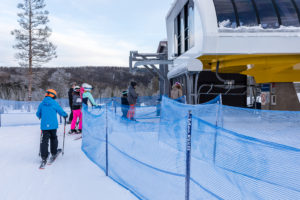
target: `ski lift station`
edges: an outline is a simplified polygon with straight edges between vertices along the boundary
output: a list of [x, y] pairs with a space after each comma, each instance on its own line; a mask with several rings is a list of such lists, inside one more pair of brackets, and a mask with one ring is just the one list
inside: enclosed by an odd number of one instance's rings
[[[300, 110], [300, 105], [293, 82], [300, 82], [300, 0], [175, 0], [166, 17], [167, 35], [167, 50], [165, 54], [158, 51], [156, 54], [141, 54], [131, 51], [130, 62], [132, 68], [142, 65], [153, 69], [160, 74], [161, 83], [170, 91], [170, 85], [176, 82], [182, 83], [188, 104], [196, 104], [206, 102], [219, 94], [223, 94], [223, 103], [227, 105], [246, 107], [249, 97], [252, 105], [256, 104], [256, 97], [260, 94], [262, 109], [279, 110]], [[160, 69], [155, 68], [159, 63]], [[163, 70], [166, 66], [169, 70]], [[136, 62], [133, 67], [132, 62]]]

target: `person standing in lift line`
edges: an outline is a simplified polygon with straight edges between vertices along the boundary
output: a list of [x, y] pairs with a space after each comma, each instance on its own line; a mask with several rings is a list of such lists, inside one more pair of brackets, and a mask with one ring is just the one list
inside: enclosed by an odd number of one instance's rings
[[131, 82], [129, 87], [128, 90], [128, 97], [127, 97], [129, 105], [130, 105], [129, 110], [127, 114], [127, 118], [130, 120], [134, 120], [135, 122], [135, 117], [134, 119], [135, 113], [135, 106], [137, 102], [138, 95], [135, 90], [137, 85], [137, 83], [135, 82]]
[[179, 102], [180, 102], [184, 103], [182, 99], [183, 93], [182, 89], [182, 85], [178, 82], [177, 82], [172, 86], [171, 93], [171, 98]]
[[92, 86], [86, 83], [83, 83], [82, 86], [81, 92], [83, 92], [82, 95], [82, 103], [90, 107], [99, 107], [100, 109], [100, 105], [96, 104], [96, 103], [91, 93], [91, 92], [93, 88]]
[[[73, 119], [71, 125], [71, 134], [74, 133], [82, 133], [82, 114], [81, 110], [82, 104], [82, 100], [80, 96], [80, 89], [82, 89], [78, 86], [75, 86], [73, 94], [72, 109], [73, 115]], [[79, 126], [78, 131], [75, 130], [78, 117], [79, 119]]]
[[73, 117], [72, 106], [73, 108], [72, 104], [73, 106], [73, 92], [76, 85], [76, 84], [74, 81], [72, 84], [71, 82], [71, 87], [68, 92], [69, 104], [71, 112], [69, 117], [68, 124], [71, 124]]
[[48, 89], [45, 95], [44, 99], [40, 104], [37, 111], [36, 115], [40, 120], [41, 118], [41, 125], [40, 125], [42, 132], [42, 137], [40, 147], [41, 151], [41, 155], [42, 161], [46, 163], [49, 154], [48, 149], [48, 145], [50, 139], [50, 151], [52, 156], [55, 157], [60, 151], [61, 153], [61, 149], [57, 149], [58, 145], [57, 132], [58, 126], [57, 113], [66, 119], [68, 115], [60, 106], [55, 100], [57, 96], [56, 90], [52, 89]]
[[128, 112], [129, 108], [129, 103], [127, 97], [128, 99], [128, 91], [124, 91], [122, 92], [121, 103], [121, 107], [122, 105], [121, 109], [123, 114], [122, 117], [124, 119], [128, 118], [127, 117]]

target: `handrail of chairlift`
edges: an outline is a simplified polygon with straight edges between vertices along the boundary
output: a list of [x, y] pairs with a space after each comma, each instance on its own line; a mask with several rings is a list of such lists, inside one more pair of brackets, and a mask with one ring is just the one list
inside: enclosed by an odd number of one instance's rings
[[[245, 85], [220, 85], [208, 84], [204, 84], [200, 86], [197, 93], [197, 102], [200, 102], [200, 95], [203, 94], [210, 95], [208, 94], [213, 95], [218, 95], [221, 93], [210, 93], [214, 87], [219, 88], [225, 89], [229, 88], [228, 89], [225, 93], [222, 94], [229, 95], [245, 95], [246, 93], [246, 91], [242, 93], [230, 93], [231, 90], [238, 89], [246, 88], [249, 86]], [[201, 93], [201, 90], [205, 87], [210, 87], [210, 88], [207, 92], [203, 93]], [[254, 86], [250, 86], [248, 87], [252, 87]]]

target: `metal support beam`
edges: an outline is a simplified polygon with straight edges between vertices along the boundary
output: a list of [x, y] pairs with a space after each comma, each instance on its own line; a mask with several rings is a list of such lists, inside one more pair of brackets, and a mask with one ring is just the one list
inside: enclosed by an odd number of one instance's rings
[[[144, 66], [147, 70], [151, 71], [149, 72], [155, 76], [159, 75], [160, 80], [160, 84], [164, 85], [164, 86], [160, 88], [161, 92], [161, 94], [169, 94], [169, 81], [167, 77], [168, 67], [168, 65], [173, 64], [173, 60], [168, 60], [168, 57], [167, 52], [161, 53], [138, 53], [138, 51], [131, 51], [130, 54], [129, 59], [129, 63], [130, 71], [137, 69], [140, 66]], [[159, 68], [155, 66], [159, 65]]]
[[194, 89], [194, 104], [197, 104], [197, 91], [198, 85], [199, 73], [197, 73], [195, 78]]
[[[161, 64], [164, 65], [173, 64], [173, 61], [167, 59], [167, 54], [157, 53], [138, 53], [138, 51], [132, 51], [130, 52], [129, 63], [130, 61], [129, 66], [132, 69], [139, 67], [137, 66], [150, 65], [157, 65]], [[133, 66], [133, 62], [137, 62], [134, 64]]]
[[149, 66], [147, 65], [142, 65], [147, 69], [148, 69], [150, 73], [154, 76], [158, 75], [157, 74], [153, 72]]
[[153, 65], [150, 65], [156, 73], [158, 73], [161, 79], [164, 80], [168, 80], [168, 79], [165, 75], [161, 73], [162, 72], [157, 69], [159, 68], [156, 68], [156, 66], [152, 64]]
[[188, 104], [192, 104], [192, 90], [193, 80], [191, 80], [191, 77], [192, 75], [188, 73], [186, 73], [186, 78], [187, 84], [186, 82], [187, 86], [187, 102]]
[[174, 63], [172, 62], [174, 61], [164, 60], [148, 60], [146, 59], [142, 61], [140, 60], [141, 61], [136, 61], [133, 68], [137, 68], [138, 66], [147, 65], [157, 65], [161, 64], [166, 65]]

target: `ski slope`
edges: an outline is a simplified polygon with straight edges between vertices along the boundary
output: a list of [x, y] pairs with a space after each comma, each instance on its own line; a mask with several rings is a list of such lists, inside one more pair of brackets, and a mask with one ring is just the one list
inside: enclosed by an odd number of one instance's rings
[[[26, 126], [22, 127], [0, 127], [0, 134], [0, 199], [3, 200], [82, 200], [86, 199], [91, 200], [97, 199], [106, 200], [133, 200], [137, 198], [127, 190], [120, 186], [105, 175], [98, 167], [88, 160], [81, 150], [81, 140], [73, 141], [77, 136], [72, 136], [66, 135], [65, 148], [65, 152], [64, 156], [59, 156], [53, 165], [47, 165], [45, 170], [38, 169], [40, 163], [40, 159], [38, 155], [39, 151], [39, 143], [40, 131], [39, 126]], [[58, 131], [59, 147], [62, 147], [63, 131], [62, 125]]]

